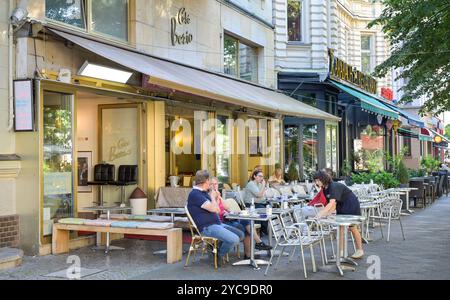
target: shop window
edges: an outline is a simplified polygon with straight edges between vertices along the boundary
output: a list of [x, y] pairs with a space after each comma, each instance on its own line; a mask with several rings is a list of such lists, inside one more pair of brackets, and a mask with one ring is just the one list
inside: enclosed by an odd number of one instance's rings
[[287, 14], [288, 36], [288, 41], [300, 42], [303, 40], [302, 29], [303, 31], [302, 20], [302, 0], [288, 0]]
[[411, 138], [407, 137], [403, 137], [403, 147], [405, 150], [406, 151], [404, 155], [406, 157], [410, 157], [412, 156], [411, 151]]
[[285, 173], [287, 174], [289, 170], [289, 167], [292, 163], [298, 172], [300, 167], [299, 160], [299, 139], [300, 141], [299, 126], [286, 125], [284, 130], [285, 152]]
[[303, 170], [305, 178], [311, 180], [314, 174], [318, 169], [318, 125], [304, 125], [303, 128]]
[[52, 225], [62, 218], [73, 217], [74, 213], [73, 178], [73, 95], [45, 92], [44, 94], [43, 125], [43, 159], [44, 163], [43, 168], [44, 193], [43, 214], [43, 236], [48, 236], [52, 234]]
[[230, 183], [230, 169], [231, 147], [231, 135], [228, 128], [227, 123], [228, 116], [219, 115], [217, 116], [216, 131], [216, 170], [217, 176], [220, 182]]
[[46, 18], [55, 21], [67, 24], [89, 32], [93, 32], [120, 40], [124, 41], [128, 41], [128, 4], [129, 0], [46, 0]]
[[337, 138], [337, 125], [326, 125], [326, 146], [325, 144], [326, 150], [326, 167], [332, 169], [335, 174], [338, 174], [338, 166], [337, 162], [338, 158], [337, 143], [338, 143]]
[[267, 150], [268, 132], [267, 128], [268, 124], [267, 120], [258, 119], [260, 120], [256, 120], [256, 128], [250, 128], [249, 131], [249, 137], [248, 135], [249, 141], [249, 156], [261, 157], [266, 154]]
[[379, 171], [384, 169], [384, 160], [385, 138], [385, 132], [384, 128], [378, 125], [369, 125], [360, 128], [360, 139], [354, 139], [354, 154], [355, 170], [368, 170]]
[[300, 101], [311, 106], [316, 107], [317, 105], [317, 100], [316, 95], [315, 93], [311, 93], [303, 92], [295, 95], [295, 98]]
[[373, 60], [373, 40], [372, 35], [361, 35], [361, 71], [364, 73], [368, 74], [372, 72], [374, 67]]
[[224, 40], [224, 73], [246, 80], [254, 82], [258, 82], [258, 49], [244, 43], [237, 39], [227, 35], [225, 35]]

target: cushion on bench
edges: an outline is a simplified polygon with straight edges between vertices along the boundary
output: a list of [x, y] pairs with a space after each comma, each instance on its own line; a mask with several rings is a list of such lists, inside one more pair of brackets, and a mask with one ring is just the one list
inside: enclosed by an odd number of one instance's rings
[[146, 215], [132, 215], [128, 218], [131, 220], [143, 220], [141, 221], [149, 220], [150, 218], [150, 216]]
[[169, 229], [173, 228], [173, 223], [155, 222], [141, 222], [138, 226], [139, 229]]
[[61, 224], [72, 225], [83, 225], [87, 221], [86, 219], [76, 218], [64, 218], [66, 219], [61, 219], [57, 222]]
[[117, 222], [114, 220], [108, 220], [99, 219], [95, 220], [86, 220], [86, 223], [85, 221], [84, 225], [91, 226], [110, 227], [112, 223]]
[[109, 226], [116, 228], [138, 228], [138, 225], [142, 223], [143, 222], [131, 221], [115, 221]]
[[[130, 214], [110, 214], [110, 219], [113, 220], [129, 220], [131, 216]], [[100, 217], [100, 219], [107, 219], [107, 214], [101, 214]]]

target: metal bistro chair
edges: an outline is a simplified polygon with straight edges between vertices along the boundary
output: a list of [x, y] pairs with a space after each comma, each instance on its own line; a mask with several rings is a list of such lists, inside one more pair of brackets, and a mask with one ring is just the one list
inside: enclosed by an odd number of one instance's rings
[[[269, 220], [276, 243], [274, 248], [268, 265], [265, 272], [265, 276], [266, 276], [271, 265], [277, 248], [281, 246], [281, 251], [274, 267], [276, 269], [286, 247], [300, 247], [301, 251], [301, 256], [305, 278], [307, 278], [307, 274], [304, 253], [304, 247], [308, 247], [310, 248], [313, 271], [316, 272], [317, 270], [315, 262], [314, 255], [313, 245], [317, 243], [317, 238], [310, 235], [308, 225], [307, 223], [295, 224], [295, 226], [284, 228], [279, 216], [275, 216]], [[299, 229], [305, 226], [306, 234], [302, 234], [303, 229]], [[292, 231], [291, 234], [287, 235], [285, 229]]]
[[383, 239], [384, 237], [381, 222], [388, 222], [388, 229], [387, 242], [389, 242], [390, 238], [391, 224], [392, 220], [398, 220], [399, 222], [403, 238], [405, 240], [404, 232], [401, 220], [401, 210], [403, 202], [399, 199], [388, 199], [381, 204], [380, 209], [380, 216], [372, 216], [371, 218], [380, 221], [380, 230]]
[[436, 179], [432, 176], [428, 177], [425, 177], [424, 180], [426, 193], [431, 196], [431, 201], [430, 203], [434, 202], [435, 195], [436, 191], [436, 187], [435, 183]]

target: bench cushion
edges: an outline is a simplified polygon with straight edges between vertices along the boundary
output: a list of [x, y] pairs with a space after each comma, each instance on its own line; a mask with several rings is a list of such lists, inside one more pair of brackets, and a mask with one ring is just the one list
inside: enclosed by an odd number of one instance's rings
[[169, 229], [173, 228], [173, 223], [157, 222], [141, 222], [138, 226], [139, 229]]
[[131, 221], [115, 221], [109, 226], [116, 228], [138, 228], [138, 225], [143, 222]]
[[61, 219], [57, 222], [61, 224], [74, 225], [83, 225], [87, 221], [86, 219], [76, 218], [64, 218], [66, 219]]
[[[110, 214], [110, 219], [113, 220], [129, 220], [131, 216], [130, 214]], [[107, 215], [105, 214], [101, 214], [100, 217], [100, 219], [107, 219]]]
[[110, 227], [112, 223], [117, 222], [114, 220], [108, 220], [99, 219], [95, 220], [86, 220], [86, 223], [85, 221], [84, 225], [91, 226]]

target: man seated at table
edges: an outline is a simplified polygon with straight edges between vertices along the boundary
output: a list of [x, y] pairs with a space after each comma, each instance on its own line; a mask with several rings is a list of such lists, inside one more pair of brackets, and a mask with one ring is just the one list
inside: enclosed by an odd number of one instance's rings
[[280, 164], [278, 163], [276, 164], [275, 165], [275, 170], [272, 176], [268, 179], [269, 184], [274, 185], [284, 185], [285, 183], [283, 176], [282, 168]]
[[[333, 182], [332, 178], [325, 171], [319, 171], [314, 176], [315, 183], [318, 187], [323, 189], [324, 194], [328, 204], [318, 213], [318, 217], [325, 217], [331, 215], [335, 210], [337, 215], [361, 215], [360, 204], [356, 195], [345, 185], [337, 182]], [[357, 259], [361, 258], [365, 255], [362, 246], [362, 240], [360, 232], [356, 226], [351, 226], [349, 229], [353, 235], [356, 245], [357, 251], [350, 257]], [[344, 235], [342, 230], [341, 234], [342, 246], [344, 241], [342, 240]]]
[[211, 198], [209, 194], [210, 184], [210, 176], [207, 170], [197, 171], [194, 179], [195, 185], [188, 197], [187, 204], [187, 208], [200, 233], [205, 236], [216, 238], [219, 240], [218, 258], [219, 266], [226, 254], [242, 241], [245, 239], [245, 232], [231, 226], [221, 223], [219, 218], [220, 208], [216, 200]]

